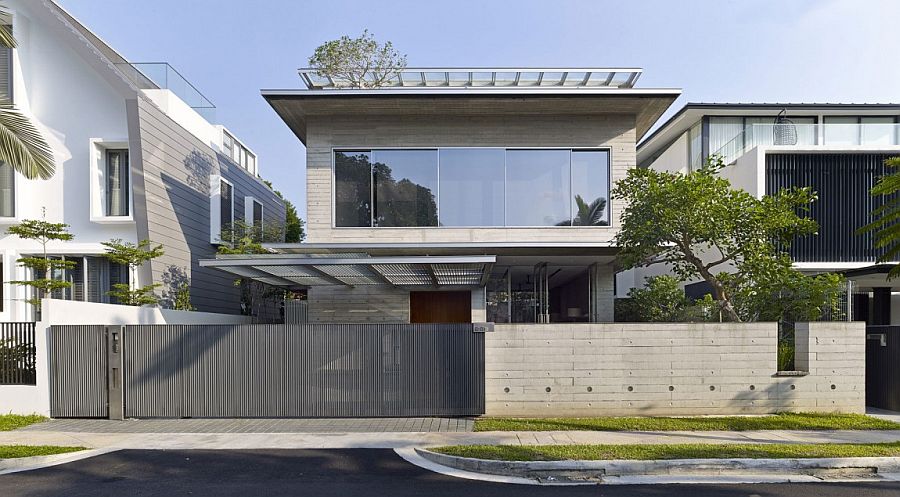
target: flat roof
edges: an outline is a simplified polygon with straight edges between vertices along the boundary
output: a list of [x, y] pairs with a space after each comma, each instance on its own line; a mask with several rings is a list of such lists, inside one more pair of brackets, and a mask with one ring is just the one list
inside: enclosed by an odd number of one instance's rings
[[[559, 88], [633, 88], [635, 83], [642, 73], [641, 68], [449, 68], [426, 67], [422, 68], [406, 68], [377, 76], [370, 74], [359, 82], [355, 82], [346, 77], [329, 76], [323, 75], [318, 68], [302, 68], [297, 71], [308, 90], [342, 89], [347, 90], [370, 89], [389, 89], [424, 90], [429, 91], [444, 88], [477, 88], [481, 89], [510, 88], [550, 89]], [[376, 86], [375, 79], [387, 78]]]

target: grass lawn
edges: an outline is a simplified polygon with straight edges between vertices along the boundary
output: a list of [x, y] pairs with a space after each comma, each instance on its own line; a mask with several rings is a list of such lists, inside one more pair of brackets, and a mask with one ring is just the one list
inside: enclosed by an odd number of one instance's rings
[[41, 446], [15, 445], [0, 445], [0, 459], [16, 458], [59, 454], [85, 450], [84, 447]]
[[0, 415], [0, 431], [8, 431], [23, 427], [32, 424], [46, 421], [48, 418], [38, 415], [23, 415], [8, 414], [4, 415]]
[[895, 430], [900, 429], [900, 424], [860, 414], [783, 413], [767, 416], [693, 417], [610, 417], [588, 418], [482, 418], [475, 421], [475, 431], [568, 431], [573, 430], [596, 431], [737, 431], [760, 430]]
[[686, 444], [654, 445], [589, 445], [495, 446], [485, 445], [440, 447], [429, 450], [455, 456], [495, 460], [524, 461], [581, 460], [644, 460], [718, 458], [808, 458], [900, 456], [900, 442], [872, 444]]

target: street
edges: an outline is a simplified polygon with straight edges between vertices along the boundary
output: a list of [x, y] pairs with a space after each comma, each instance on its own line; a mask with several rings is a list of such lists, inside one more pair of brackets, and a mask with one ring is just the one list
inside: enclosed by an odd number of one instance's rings
[[719, 496], [800, 497], [805, 496], [828, 497], [884, 497], [900, 495], [900, 482], [791, 484], [609, 486], [553, 487], [491, 483], [459, 479], [430, 472], [408, 463], [388, 449], [350, 449], [346, 450], [125, 450], [44, 469], [0, 476], [0, 493], [3, 497], [84, 496], [99, 497], [104, 496], [129, 497], [190, 495], [223, 497], [232, 496], [386, 496], [397, 497], [426, 495], [430, 497], [487, 496], [671, 496], [710, 497]]

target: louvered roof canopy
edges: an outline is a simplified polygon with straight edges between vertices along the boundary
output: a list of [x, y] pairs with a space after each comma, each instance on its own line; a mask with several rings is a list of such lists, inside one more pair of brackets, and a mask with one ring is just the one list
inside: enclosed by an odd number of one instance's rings
[[200, 267], [212, 267], [242, 278], [248, 278], [278, 287], [350, 286], [382, 285], [409, 288], [442, 287], [475, 287], [484, 285], [496, 260], [496, 256], [418, 256], [370, 257], [364, 254], [297, 255], [293, 254], [261, 254], [255, 255], [220, 256], [216, 259], [200, 261]]
[[404, 88], [421, 90], [455, 88], [476, 88], [480, 89], [497, 88], [544, 88], [548, 89], [571, 88], [591, 88], [595, 89], [608, 88], [632, 88], [643, 71], [638, 68], [438, 68], [406, 68], [401, 71], [386, 75], [386, 80], [376, 85], [376, 76], [370, 74], [363, 78], [362, 82], [355, 82], [347, 78], [324, 75], [314, 68], [302, 68], [297, 71], [308, 90], [348, 89], [373, 89], [377, 88], [400, 89]]

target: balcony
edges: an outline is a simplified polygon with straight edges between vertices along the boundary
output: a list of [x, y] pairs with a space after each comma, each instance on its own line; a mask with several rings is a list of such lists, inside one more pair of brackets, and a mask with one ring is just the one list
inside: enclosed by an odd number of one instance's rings
[[121, 63], [115, 64], [122, 73], [139, 88], [148, 90], [159, 89], [169, 90], [210, 123], [215, 123], [215, 105], [175, 69], [166, 62], [157, 63]]
[[[710, 155], [720, 155], [726, 164], [731, 164], [744, 154], [757, 146], [774, 146], [783, 147], [837, 149], [842, 148], [876, 150], [880, 148], [900, 148], [900, 123], [806, 124], [772, 124], [748, 124], [741, 132], [729, 139], [727, 132], [710, 131]], [[717, 146], [724, 141], [724, 145]]]

